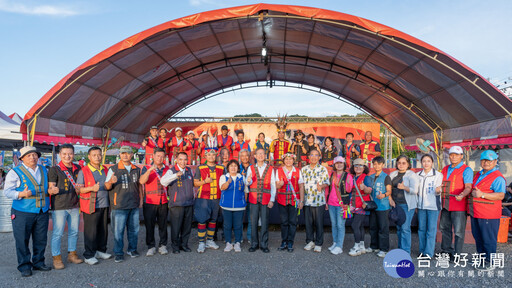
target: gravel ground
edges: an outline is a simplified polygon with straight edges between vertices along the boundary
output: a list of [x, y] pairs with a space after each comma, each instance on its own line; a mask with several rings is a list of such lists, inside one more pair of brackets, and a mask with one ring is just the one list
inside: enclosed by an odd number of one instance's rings
[[[352, 257], [347, 254], [355, 242], [352, 234], [346, 234], [343, 254], [335, 256], [329, 253], [327, 248], [332, 242], [331, 234], [326, 231], [323, 251], [319, 253], [302, 250], [306, 237], [303, 230], [298, 231], [296, 238], [295, 252], [291, 253], [276, 250], [280, 243], [280, 231], [270, 231], [270, 245], [271, 253], [265, 254], [259, 250], [253, 253], [248, 252], [249, 244], [245, 241], [242, 245], [243, 251], [239, 253], [223, 253], [223, 243], [218, 251], [208, 250], [203, 254], [196, 253], [197, 243], [197, 230], [193, 229], [189, 245], [194, 252], [144, 257], [147, 249], [144, 243], [145, 233], [144, 225], [140, 226], [138, 251], [142, 256], [138, 258], [130, 258], [127, 254], [123, 263], [114, 263], [113, 259], [101, 260], [99, 264], [92, 266], [85, 264], [67, 264], [64, 270], [45, 272], [35, 271], [32, 277], [22, 278], [16, 268], [17, 264], [14, 241], [12, 233], [0, 233], [0, 244], [5, 252], [0, 260], [0, 281], [2, 287], [175, 287], [303, 287], [307, 286], [322, 287], [412, 287], [436, 287], [512, 287], [512, 244], [498, 244], [498, 251], [505, 254], [504, 269], [496, 269], [493, 275], [479, 275], [475, 272], [475, 277], [468, 277], [467, 273], [474, 270], [469, 267], [463, 268], [465, 277], [458, 277], [459, 269], [451, 268], [447, 269], [435, 268], [434, 260], [431, 268], [420, 268], [425, 271], [425, 277], [418, 277], [418, 267], [413, 277], [406, 279], [395, 279], [387, 275], [383, 268], [383, 260], [372, 253]], [[413, 233], [412, 255], [418, 254], [418, 234]], [[439, 270], [454, 271], [455, 277], [438, 277]], [[46, 264], [51, 266], [50, 243], [50, 233], [46, 252]], [[79, 233], [78, 254], [83, 253], [83, 234]], [[464, 250], [470, 253], [475, 253], [475, 245], [466, 244]], [[392, 249], [396, 247], [396, 235], [393, 231], [390, 236]], [[109, 253], [112, 253], [113, 241], [109, 234]], [[62, 246], [66, 247], [66, 237], [63, 237]], [[498, 270], [503, 270], [502, 278], [498, 276]], [[367, 232], [366, 239], [367, 246], [370, 240]]]

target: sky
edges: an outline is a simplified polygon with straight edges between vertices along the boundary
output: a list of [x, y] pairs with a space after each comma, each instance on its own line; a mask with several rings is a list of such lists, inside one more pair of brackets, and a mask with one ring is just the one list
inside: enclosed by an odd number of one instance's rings
[[[154, 26], [177, 18], [209, 10], [258, 3], [253, 1], [203, 0], [155, 1], [39, 0], [0, 0], [0, 110], [6, 114], [17, 113], [23, 116], [58, 81], [85, 61], [114, 44], [132, 35]], [[314, 1], [280, 1], [271, 3], [309, 6], [337, 11], [369, 19], [391, 27], [411, 35], [440, 49], [454, 57], [483, 76], [498, 81], [512, 76], [512, 38], [509, 31], [512, 26], [512, 1], [475, 1], [471, 0], [433, 1], [372, 1], [318, 0]], [[197, 104], [183, 112], [178, 116], [231, 116], [236, 114], [257, 113], [268, 116], [280, 114], [304, 114], [310, 116], [322, 116], [348, 114], [355, 114], [359, 111], [346, 103], [305, 90], [275, 87], [248, 89], [229, 92]]]

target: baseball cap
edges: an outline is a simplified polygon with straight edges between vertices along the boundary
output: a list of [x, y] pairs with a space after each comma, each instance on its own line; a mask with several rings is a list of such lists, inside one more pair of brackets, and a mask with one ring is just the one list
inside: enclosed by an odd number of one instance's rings
[[449, 154], [453, 154], [451, 153], [458, 154], [463, 154], [463, 151], [461, 147], [459, 146], [452, 146], [449, 150]]
[[119, 153], [133, 153], [132, 148], [129, 146], [123, 146], [119, 149]]
[[494, 151], [490, 150], [486, 150], [481, 153], [480, 160], [488, 160], [493, 161], [491, 160], [496, 160], [498, 159], [498, 155]]

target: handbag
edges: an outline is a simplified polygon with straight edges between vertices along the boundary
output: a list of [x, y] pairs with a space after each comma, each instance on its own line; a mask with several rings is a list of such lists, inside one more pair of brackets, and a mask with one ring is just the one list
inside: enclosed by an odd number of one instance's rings
[[358, 195], [363, 203], [363, 210], [368, 211], [372, 211], [377, 209], [377, 205], [370, 195], [370, 201], [366, 201], [362, 198], [361, 194], [354, 177], [354, 185], [356, 188]]

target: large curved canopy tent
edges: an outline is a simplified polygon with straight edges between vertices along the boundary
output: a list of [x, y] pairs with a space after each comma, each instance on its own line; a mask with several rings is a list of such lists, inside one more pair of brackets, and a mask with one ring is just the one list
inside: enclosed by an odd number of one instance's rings
[[124, 136], [127, 141], [140, 142], [151, 126], [164, 124], [169, 118], [211, 94], [252, 83], [270, 83], [277, 81], [315, 87], [328, 92], [341, 100], [349, 101], [375, 117], [408, 143], [413, 143], [416, 137], [431, 139], [437, 133], [445, 142], [512, 134], [510, 119], [512, 102], [481, 76], [444, 52], [411, 36], [376, 22], [337, 12], [314, 8], [283, 5], [255, 4], [200, 13], [164, 23], [123, 40], [95, 56], [67, 75], [37, 102], [24, 117], [22, 132], [34, 133], [36, 137], [62, 136], [93, 143], [102, 139], [109, 129], [112, 137]]

